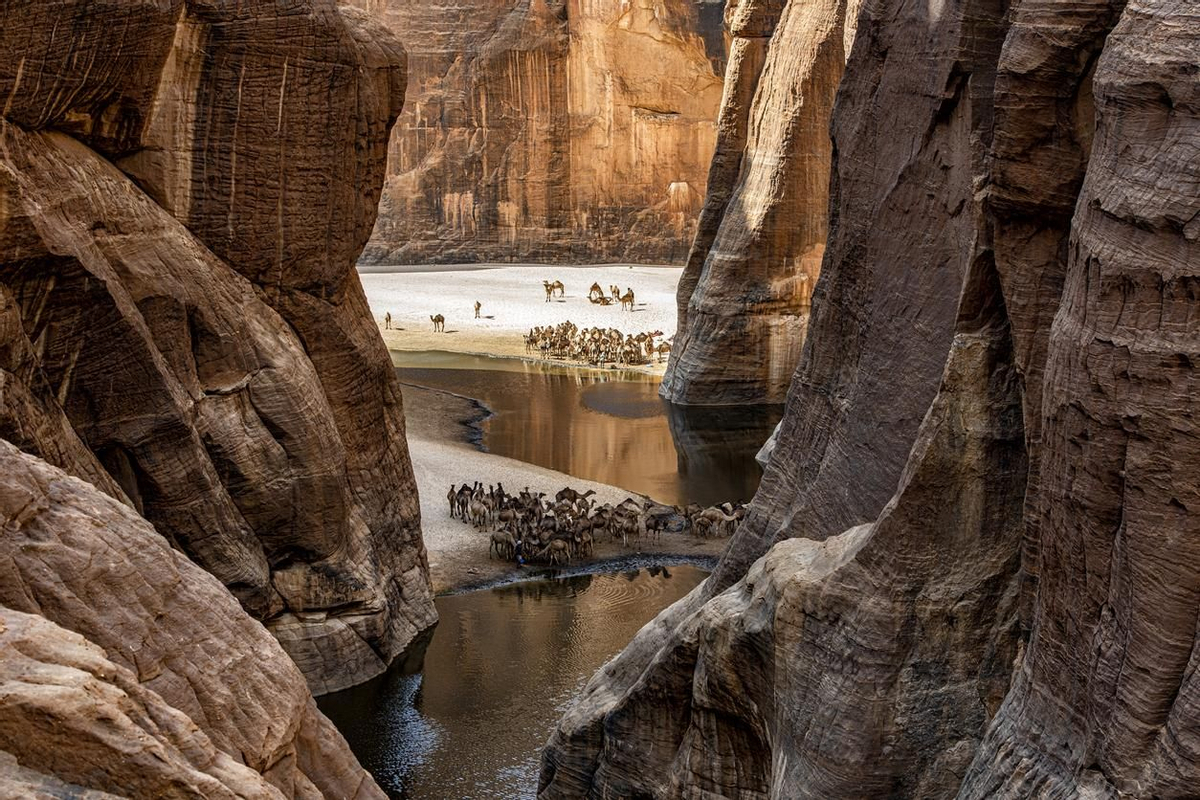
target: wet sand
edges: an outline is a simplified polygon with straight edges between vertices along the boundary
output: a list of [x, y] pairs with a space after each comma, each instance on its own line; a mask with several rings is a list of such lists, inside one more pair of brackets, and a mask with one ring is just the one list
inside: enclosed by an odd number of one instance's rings
[[[502, 483], [511, 494], [526, 487], [552, 496], [567, 485], [580, 491], [595, 490], [597, 502], [617, 503], [634, 494], [616, 487], [598, 483], [477, 450], [471, 443], [472, 424], [488, 412], [478, 403], [464, 396], [403, 384], [409, 447], [421, 500], [422, 524], [435, 593], [441, 593], [492, 583], [505, 578], [538, 573], [540, 567], [523, 567], [489, 558], [490, 532], [481, 532], [451, 517], [446, 496], [449, 486], [479, 480], [486, 484]], [[663, 534], [659, 543], [645, 539], [627, 549], [602, 537], [596, 541], [595, 562], [637, 554], [659, 554], [693, 558], [719, 556], [726, 546], [728, 539], [701, 539], [685, 534]]]
[[[673, 338], [676, 328], [676, 288], [683, 269], [675, 267], [634, 265], [604, 265], [588, 266], [483, 264], [380, 267], [359, 267], [360, 278], [375, 319], [389, 349], [405, 351], [439, 350], [482, 355], [529, 358], [523, 338], [531, 328], [571, 321], [581, 328], [592, 327], [615, 328], [627, 334], [661, 331], [665, 338]], [[633, 311], [623, 311], [619, 303], [604, 307], [588, 301], [588, 291], [594, 281], [607, 292], [610, 284], [635, 291], [636, 304]], [[566, 294], [547, 303], [542, 280], [562, 280]], [[433, 332], [430, 317], [441, 313], [445, 319], [445, 332]], [[666, 363], [652, 363], [638, 369], [654, 374], [662, 374]], [[384, 329], [384, 315], [391, 312], [393, 329]], [[474, 318], [474, 301], [482, 302], [481, 318]]]

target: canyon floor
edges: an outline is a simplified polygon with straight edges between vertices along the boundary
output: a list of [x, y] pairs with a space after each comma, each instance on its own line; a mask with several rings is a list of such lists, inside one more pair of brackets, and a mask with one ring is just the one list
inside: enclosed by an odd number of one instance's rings
[[[669, 340], [676, 330], [676, 288], [683, 268], [664, 266], [628, 265], [599, 265], [577, 266], [545, 265], [472, 264], [468, 265], [420, 265], [359, 267], [359, 273], [373, 315], [389, 349], [407, 351], [434, 350], [520, 358], [528, 357], [523, 338], [532, 327], [572, 322], [581, 328], [592, 327], [615, 328], [627, 334], [658, 331]], [[632, 312], [622, 310], [619, 302], [606, 306], [590, 303], [587, 290], [596, 282], [607, 292], [610, 285], [633, 290], [636, 304]], [[562, 281], [566, 293], [547, 303], [542, 281]], [[445, 332], [435, 334], [429, 317], [439, 314], [445, 316]], [[660, 374], [666, 365], [655, 363], [642, 368]], [[482, 302], [481, 318], [474, 319], [474, 301]], [[384, 329], [384, 314], [392, 314], [392, 330]]]
[[[617, 503], [636, 494], [617, 487], [593, 482], [478, 450], [468, 440], [470, 422], [479, 416], [479, 407], [468, 399], [448, 393], [405, 384], [403, 390], [409, 447], [420, 496], [422, 527], [427, 548], [434, 591], [440, 593], [480, 585], [542, 569], [538, 566], [519, 567], [511, 563], [489, 558], [490, 534], [450, 517], [446, 496], [449, 485], [480, 480], [489, 484], [501, 481], [510, 492], [526, 487], [552, 495], [567, 485], [581, 491], [595, 490], [597, 501]], [[687, 534], [664, 534], [659, 541], [645, 540], [628, 549], [601, 536], [596, 543], [594, 562], [638, 554], [652, 554], [699, 558], [721, 555], [728, 539], [700, 539]]]

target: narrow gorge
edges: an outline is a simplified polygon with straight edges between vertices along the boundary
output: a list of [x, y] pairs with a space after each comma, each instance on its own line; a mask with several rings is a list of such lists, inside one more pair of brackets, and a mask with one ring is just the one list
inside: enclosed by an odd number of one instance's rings
[[1196, 798], [1200, 790], [1200, 6], [1192, 0], [492, 0], [425, 5], [387, 0], [0, 0], [0, 798], [402, 798], [406, 800], [826, 800], [868, 798]]

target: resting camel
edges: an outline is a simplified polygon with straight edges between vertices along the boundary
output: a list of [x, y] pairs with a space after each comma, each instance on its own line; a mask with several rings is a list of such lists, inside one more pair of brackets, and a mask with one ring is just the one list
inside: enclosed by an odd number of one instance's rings
[[598, 283], [593, 283], [589, 290], [589, 295], [588, 293], [589, 300], [595, 301], [597, 297], [602, 299], [604, 294], [602, 289]]
[[628, 305], [628, 311], [633, 311], [635, 299], [634, 293], [631, 289], [627, 289], [626, 293], [622, 295], [620, 299], [622, 306], [622, 310], [625, 310]]
[[475, 311], [475, 317], [476, 319], [480, 318], [481, 314], [480, 315], [481, 309], [481, 302], [477, 300], [474, 305]]
[[441, 313], [436, 315], [431, 315], [430, 318], [433, 324], [433, 328], [434, 332], [444, 332], [444, 326], [445, 318]]

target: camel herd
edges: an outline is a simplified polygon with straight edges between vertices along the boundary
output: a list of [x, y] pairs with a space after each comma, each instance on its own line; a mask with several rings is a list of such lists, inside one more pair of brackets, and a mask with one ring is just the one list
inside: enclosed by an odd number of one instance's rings
[[544, 493], [531, 493], [527, 487], [515, 495], [508, 494], [502, 485], [490, 486], [485, 490], [482, 483], [450, 487], [447, 496], [451, 517], [472, 525], [481, 532], [491, 532], [489, 556], [520, 563], [539, 562], [554, 566], [568, 564], [573, 559], [593, 556], [596, 539], [606, 534], [611, 542], [619, 538], [626, 547], [644, 537], [660, 538], [664, 531], [679, 532], [689, 530], [697, 536], [728, 536], [744, 515], [746, 509], [742, 503], [703, 508], [695, 504], [684, 507], [662, 505], [646, 499], [639, 502], [629, 498], [617, 505], [595, 503], [591, 498], [595, 491], [579, 492], [571, 488], [561, 489], [551, 501]]
[[609, 292], [611, 296], [607, 296], [601, 286], [594, 282], [590, 288], [588, 298], [591, 303], [601, 305], [610, 305], [614, 302], [620, 302], [622, 310], [634, 311], [635, 295], [632, 289], [628, 287], [624, 294], [620, 293], [619, 285], [609, 285]]
[[667, 340], [655, 341], [664, 334], [658, 331], [633, 335], [623, 333], [617, 329], [587, 328], [581, 330], [573, 323], [568, 321], [555, 326], [536, 326], [525, 337], [526, 352], [538, 354], [545, 358], [557, 358], [578, 361], [598, 366], [608, 364], [629, 365], [634, 366], [648, 364], [656, 357], [661, 362], [670, 353], [671, 345]]

